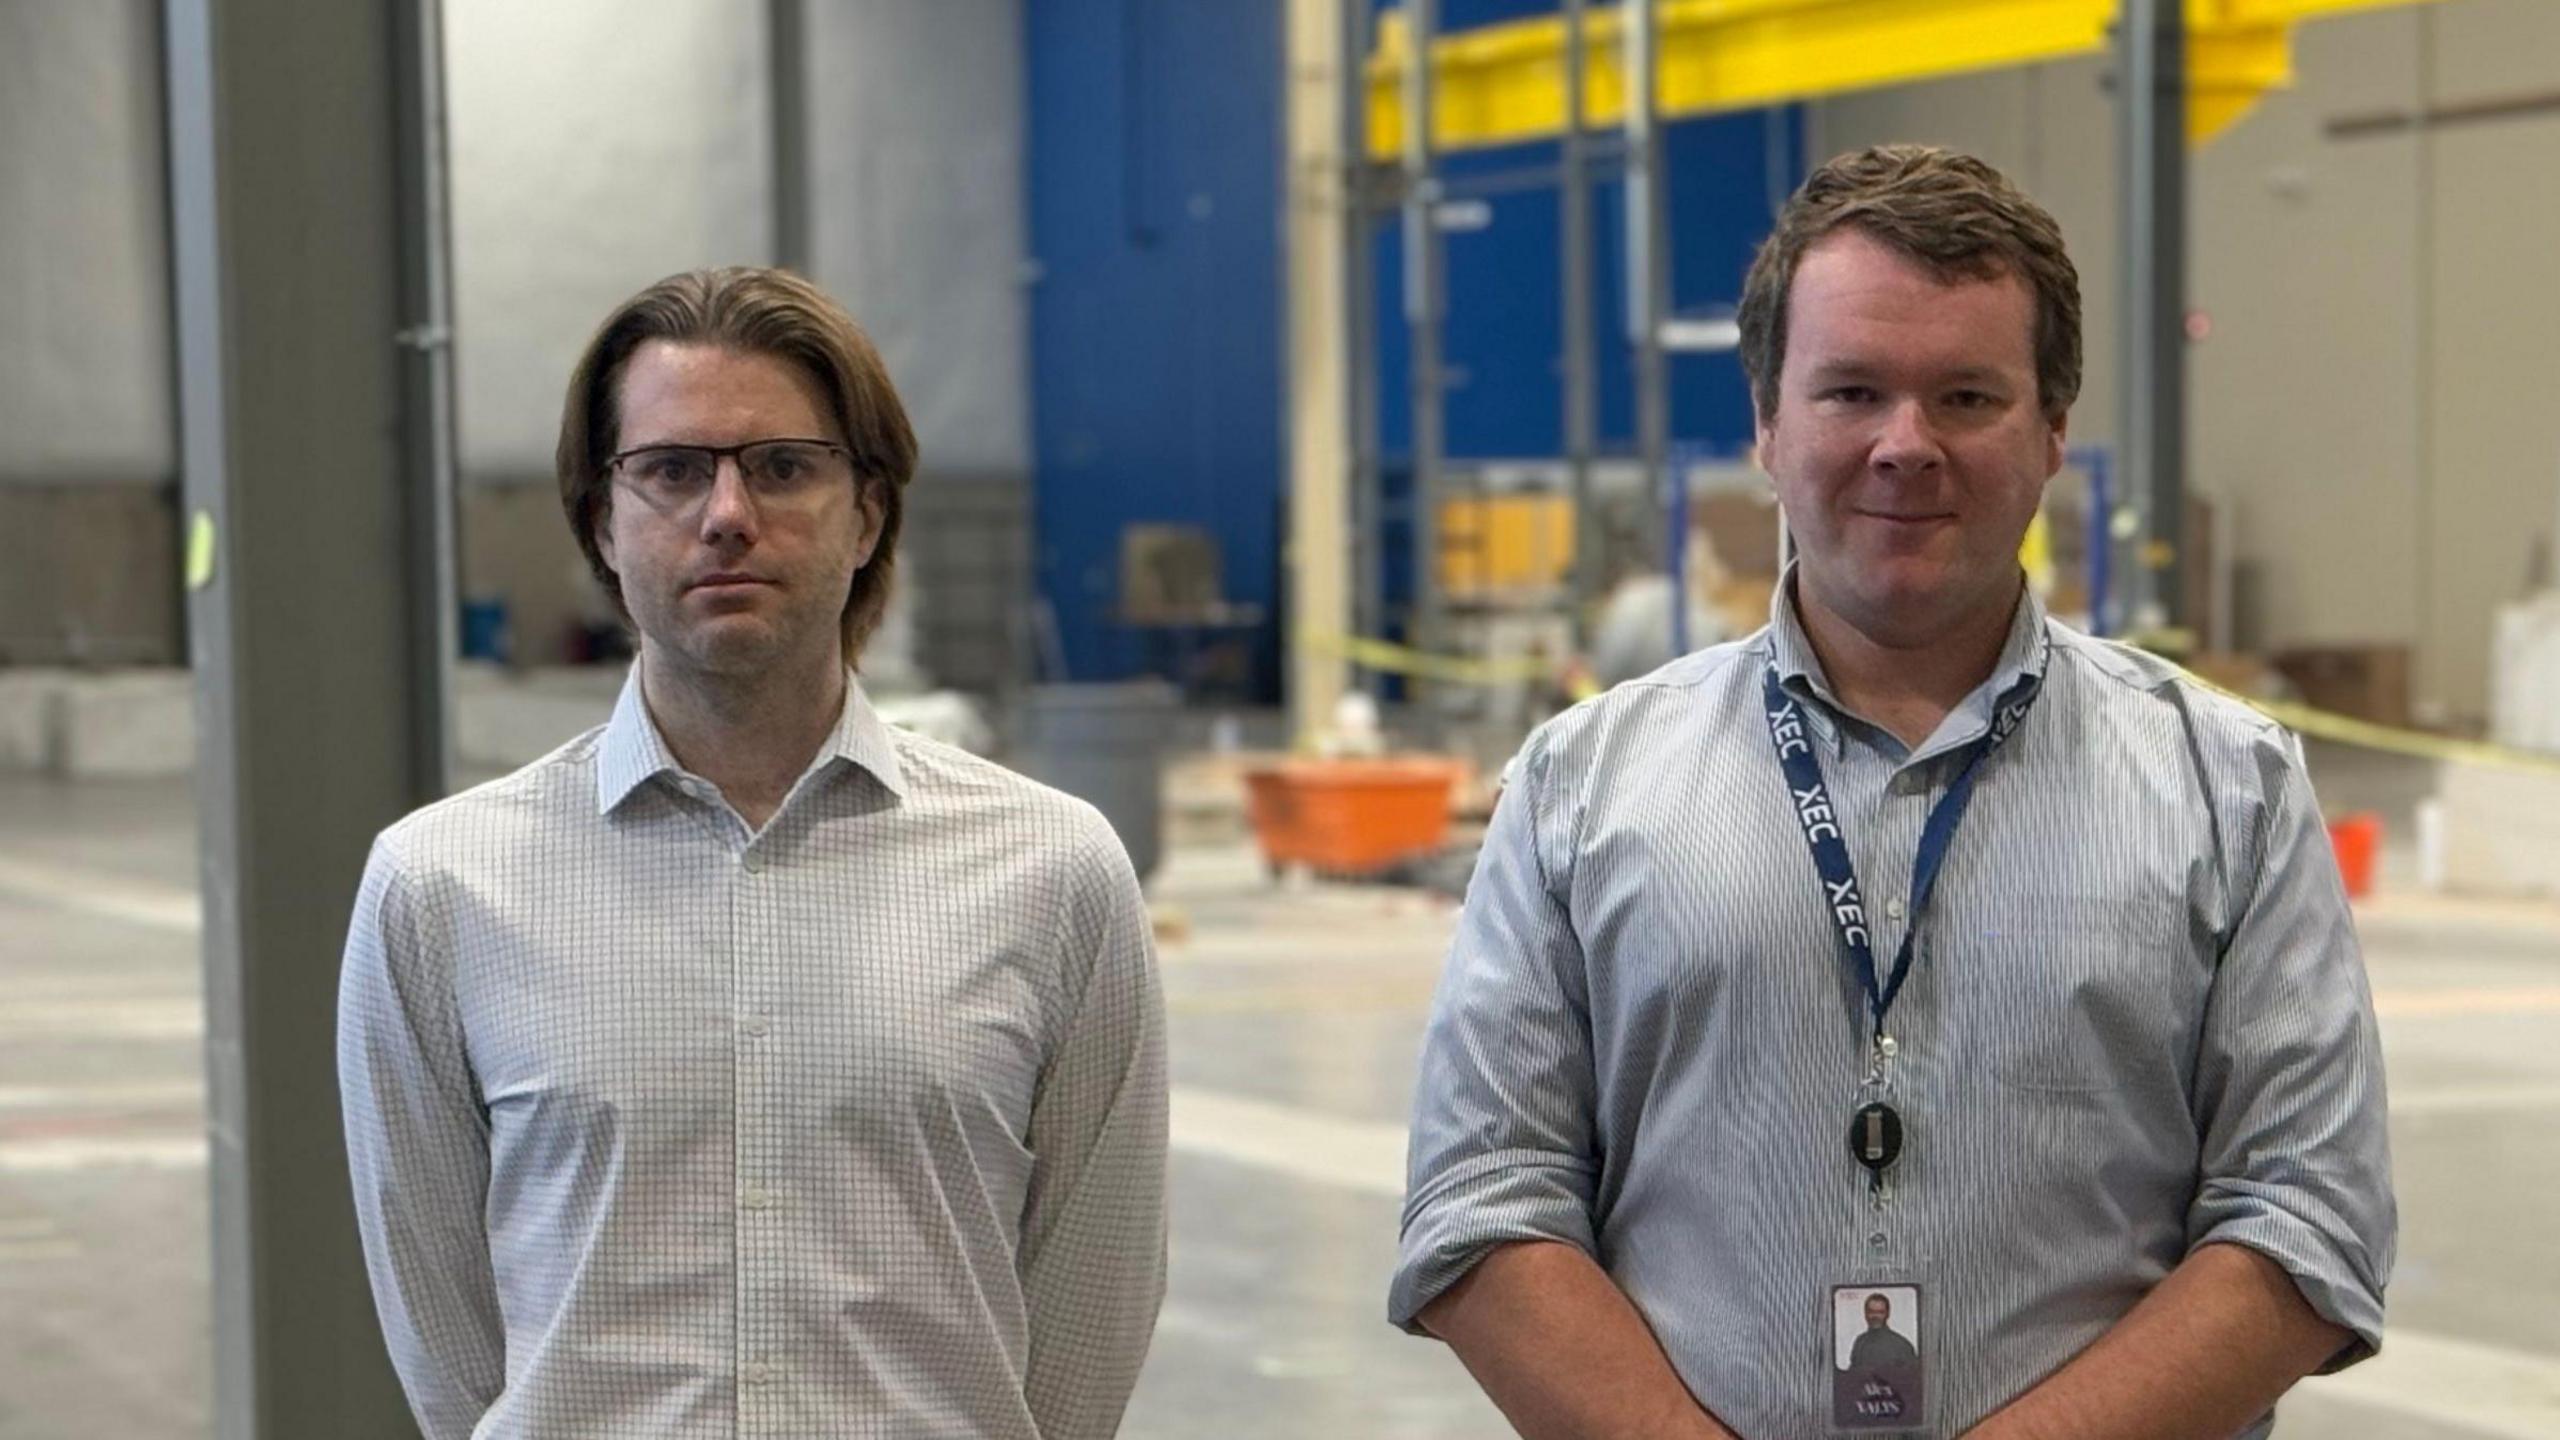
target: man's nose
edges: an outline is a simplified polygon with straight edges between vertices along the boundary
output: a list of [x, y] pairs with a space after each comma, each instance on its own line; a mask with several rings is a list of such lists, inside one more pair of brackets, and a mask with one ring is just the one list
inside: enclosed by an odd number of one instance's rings
[[1878, 435], [1871, 457], [1876, 469], [1901, 474], [1919, 474], [1935, 469], [1943, 462], [1944, 454], [1924, 406], [1915, 399], [1892, 404], [1885, 415], [1883, 431]]
[[704, 501], [701, 522], [702, 538], [708, 541], [727, 539], [753, 539], [757, 533], [759, 518], [751, 491], [737, 456], [720, 456], [715, 462], [715, 472], [711, 489]]

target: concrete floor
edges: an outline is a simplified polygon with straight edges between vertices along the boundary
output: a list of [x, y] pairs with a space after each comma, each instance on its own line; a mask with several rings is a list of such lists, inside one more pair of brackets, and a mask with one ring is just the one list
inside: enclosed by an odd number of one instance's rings
[[[1274, 887], [1238, 838], [1178, 844], [1153, 889], [1174, 923], [1163, 950], [1176, 1081], [1173, 1288], [1124, 1433], [1136, 1440], [1217, 1437], [1497, 1437], [1509, 1433], [1445, 1350], [1390, 1332], [1381, 1318], [1401, 1186], [1401, 1122], [1431, 983], [1453, 918], [1447, 904], [1416, 892], [1325, 885]], [[192, 817], [183, 787], [0, 783], [0, 1440], [195, 1440], [210, 1433]], [[2560, 1094], [2560, 908], [2385, 896], [2361, 916], [2392, 1069], [2403, 1242], [2386, 1355], [2344, 1377], [2307, 1384], [2286, 1406], [2282, 1437], [2560, 1437], [2560, 1150], [2542, 1137]], [[2405, 772], [2333, 758], [2323, 772], [2324, 796], [2396, 810], [2425, 785]]]

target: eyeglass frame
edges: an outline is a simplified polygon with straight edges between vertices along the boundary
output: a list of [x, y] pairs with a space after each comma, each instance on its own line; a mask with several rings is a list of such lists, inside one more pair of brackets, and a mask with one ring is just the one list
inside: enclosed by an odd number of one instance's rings
[[717, 446], [679, 442], [659, 442], [615, 452], [605, 458], [605, 471], [609, 477], [622, 478], [626, 473], [626, 463], [634, 457], [674, 451], [710, 456], [712, 482], [686, 508], [701, 504], [716, 487], [720, 461], [725, 458], [734, 462], [748, 491], [762, 501], [775, 498], [755, 485], [753, 474], [744, 462], [744, 451], [779, 445], [807, 446], [823, 450], [845, 463], [849, 477], [854, 469], [852, 450], [846, 445], [814, 437], [776, 436], [729, 446]]

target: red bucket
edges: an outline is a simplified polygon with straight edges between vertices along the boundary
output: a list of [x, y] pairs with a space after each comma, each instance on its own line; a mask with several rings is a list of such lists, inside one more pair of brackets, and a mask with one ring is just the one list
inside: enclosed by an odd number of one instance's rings
[[1275, 868], [1298, 863], [1322, 873], [1370, 874], [1440, 850], [1448, 831], [1451, 792], [1462, 771], [1457, 764], [1436, 759], [1292, 759], [1248, 771], [1250, 814], [1268, 864]]
[[2348, 896], [2352, 899], [2367, 898], [2374, 888], [2383, 836], [2383, 823], [2380, 815], [2370, 812], [2354, 812], [2331, 820], [2327, 827], [2336, 861]]

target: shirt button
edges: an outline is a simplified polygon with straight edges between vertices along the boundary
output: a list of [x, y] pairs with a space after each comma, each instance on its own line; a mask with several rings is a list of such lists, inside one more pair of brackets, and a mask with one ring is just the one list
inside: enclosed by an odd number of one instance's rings
[[770, 1028], [766, 1020], [759, 1018], [754, 1018], [744, 1022], [741, 1028], [748, 1037], [762, 1037], [766, 1035]]
[[744, 1208], [751, 1210], [764, 1210], [771, 1206], [774, 1198], [770, 1192], [760, 1187], [749, 1187], [742, 1192], [740, 1200]]
[[759, 852], [747, 851], [742, 854], [741, 862], [745, 870], [751, 873], [760, 873], [765, 867], [765, 859]]
[[1885, 908], [1889, 918], [1899, 921], [1904, 918], [1906, 911], [1905, 901], [1900, 897], [1894, 897], [1889, 899]]
[[748, 1385], [763, 1385], [773, 1378], [773, 1367], [764, 1362], [751, 1362], [743, 1368], [742, 1377]]
[[1868, 1243], [1871, 1248], [1881, 1249], [1887, 1244], [1888, 1238], [1886, 1233], [1880, 1230], [1871, 1233], [1868, 1237]]

